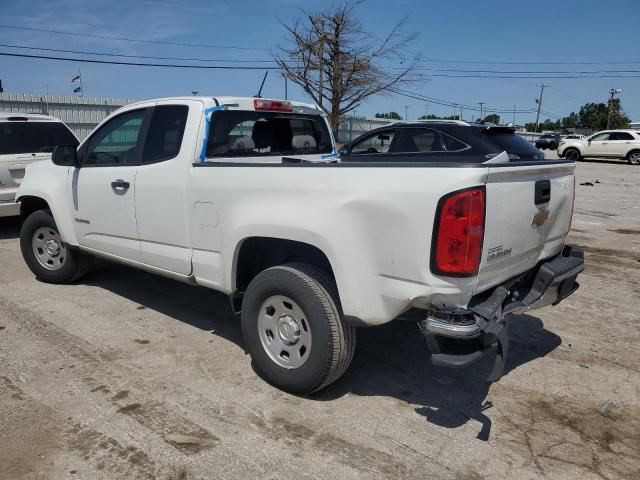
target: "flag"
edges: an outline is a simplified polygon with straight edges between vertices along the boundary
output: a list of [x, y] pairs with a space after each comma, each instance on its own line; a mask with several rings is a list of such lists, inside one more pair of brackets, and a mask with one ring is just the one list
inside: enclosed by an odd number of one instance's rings
[[78, 87], [73, 90], [74, 93], [78, 93], [82, 91], [81, 87]]
[[79, 80], [80, 80], [81, 76], [80, 78], [80, 75], [78, 75], [71, 79], [71, 82], [75, 82]]

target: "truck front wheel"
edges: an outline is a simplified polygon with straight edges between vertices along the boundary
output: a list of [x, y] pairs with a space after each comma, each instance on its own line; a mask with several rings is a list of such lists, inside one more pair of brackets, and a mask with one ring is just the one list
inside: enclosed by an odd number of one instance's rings
[[339, 378], [346, 370], [352, 360], [355, 348], [355, 329], [343, 321], [333, 280], [320, 269], [310, 264], [292, 263], [266, 269], [254, 277], [247, 289], [242, 302], [242, 328], [245, 345], [251, 357], [254, 370], [265, 380], [276, 387], [293, 394], [308, 394], [323, 388]]
[[92, 262], [92, 257], [76, 250], [71, 250], [62, 240], [54, 220], [50, 212], [46, 210], [39, 210], [28, 216], [22, 225], [20, 233], [20, 245], [22, 254], [26, 264], [35, 276], [44, 282], [60, 284], [69, 283], [78, 279], [88, 271]]

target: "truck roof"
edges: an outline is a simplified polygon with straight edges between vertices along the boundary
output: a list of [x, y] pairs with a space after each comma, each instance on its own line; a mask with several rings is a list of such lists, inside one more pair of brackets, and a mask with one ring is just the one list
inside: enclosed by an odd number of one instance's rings
[[0, 112], [0, 122], [19, 121], [27, 121], [50, 122], [62, 122], [59, 119], [48, 115], [33, 113], [9, 112]]
[[[165, 97], [136, 102], [137, 103], [147, 102], [151, 100], [173, 101], [200, 100], [206, 105], [225, 105], [232, 106], [244, 110], [254, 110], [254, 101], [256, 97], [215, 96], [214, 96], [176, 96], [172, 97]], [[263, 98], [263, 100], [273, 100], [281, 102], [289, 102], [294, 107], [299, 107], [316, 110], [322, 112], [319, 107], [313, 104], [302, 102], [272, 98]]]

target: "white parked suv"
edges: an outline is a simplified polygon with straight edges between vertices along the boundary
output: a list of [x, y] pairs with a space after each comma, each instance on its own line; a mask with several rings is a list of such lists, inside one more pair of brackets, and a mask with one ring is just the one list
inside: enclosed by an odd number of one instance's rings
[[0, 113], [0, 217], [20, 215], [19, 204], [15, 202], [15, 196], [18, 188], [24, 176], [26, 166], [35, 161], [47, 160], [51, 158], [51, 153], [54, 146], [64, 144], [78, 144], [78, 140], [65, 124], [53, 117], [38, 114]]
[[586, 157], [602, 158], [626, 159], [631, 164], [637, 165], [640, 164], [640, 131], [628, 129], [622, 129], [620, 130], [609, 130], [596, 133], [586, 138], [580, 139], [567, 139], [560, 142], [558, 149], [559, 156], [569, 160], [576, 161]]
[[24, 219], [19, 241], [25, 262], [39, 279], [53, 283], [71, 283], [87, 271], [95, 255], [192, 284], [204, 286], [230, 295], [233, 311], [240, 312], [244, 341], [257, 373], [273, 385], [293, 393], [310, 393], [326, 386], [344, 374], [354, 354], [356, 327], [384, 324], [413, 309], [421, 315], [419, 324], [432, 351], [434, 364], [461, 368], [492, 352], [497, 356], [491, 380], [500, 378], [508, 344], [507, 329], [509, 314], [560, 302], [577, 289], [576, 277], [583, 269], [582, 251], [565, 245], [573, 211], [575, 163], [564, 160], [511, 160], [504, 152], [487, 160], [484, 154], [454, 163], [425, 156], [424, 161], [341, 162], [325, 115], [316, 106], [287, 101], [228, 97], [184, 97], [132, 103], [109, 116], [77, 149], [74, 145], [56, 147], [51, 161], [30, 165], [17, 195]]

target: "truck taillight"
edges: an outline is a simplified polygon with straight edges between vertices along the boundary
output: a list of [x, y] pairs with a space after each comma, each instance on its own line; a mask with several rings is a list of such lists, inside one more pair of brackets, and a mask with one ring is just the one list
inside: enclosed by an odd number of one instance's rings
[[291, 102], [285, 101], [274, 100], [260, 99], [254, 99], [254, 109], [257, 111], [263, 111], [286, 112], [293, 112], [293, 106]]
[[438, 204], [432, 242], [431, 261], [431, 269], [434, 274], [446, 276], [460, 277], [473, 276], [478, 272], [481, 258], [484, 235], [485, 217], [485, 201], [486, 191], [484, 185], [451, 193], [441, 198]]

